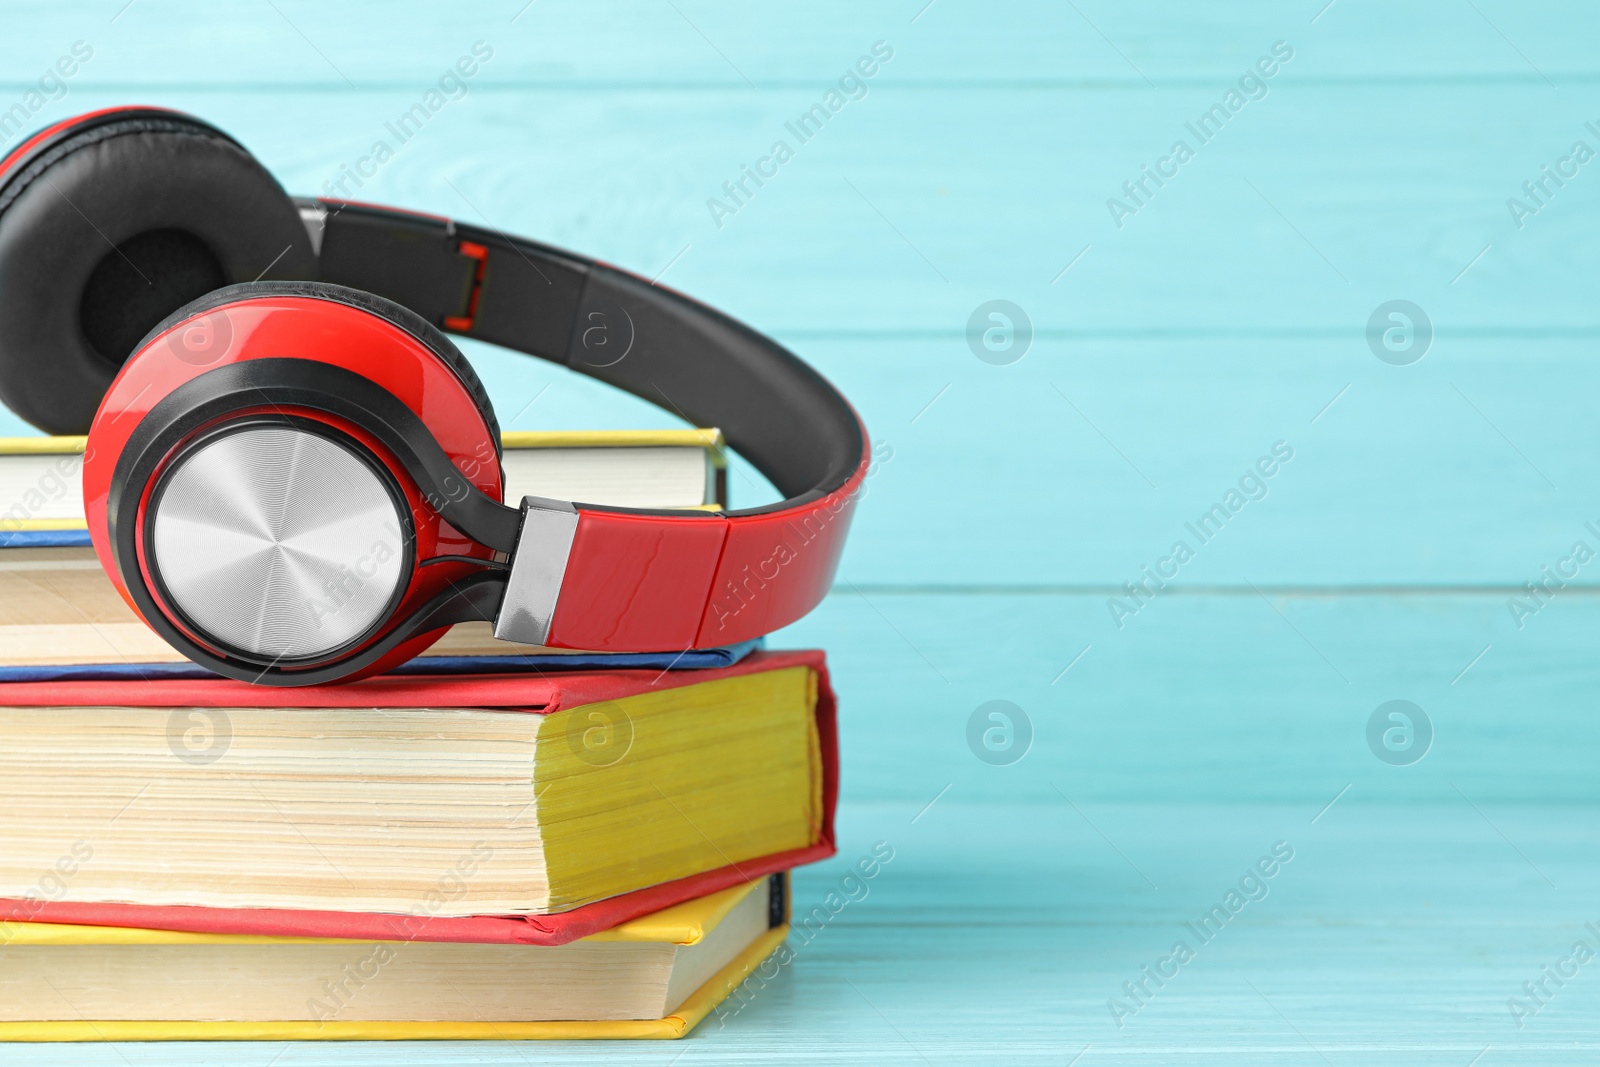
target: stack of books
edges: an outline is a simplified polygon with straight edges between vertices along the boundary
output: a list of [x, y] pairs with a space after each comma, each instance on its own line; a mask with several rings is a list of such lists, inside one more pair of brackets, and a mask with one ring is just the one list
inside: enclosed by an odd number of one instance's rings
[[[834, 703], [822, 654], [742, 646], [692, 653], [606, 655], [506, 646], [474, 626], [458, 626], [427, 654], [388, 675], [331, 688], [269, 689], [209, 676], [148, 634], [103, 576], [84, 535], [76, 479], [82, 439], [0, 441], [0, 751], [0, 1040], [679, 1037], [688, 1032], [784, 941], [790, 868], [832, 854], [837, 761]], [[721, 437], [712, 430], [659, 433], [506, 435], [507, 499], [526, 494], [641, 507], [720, 507], [726, 491]]]

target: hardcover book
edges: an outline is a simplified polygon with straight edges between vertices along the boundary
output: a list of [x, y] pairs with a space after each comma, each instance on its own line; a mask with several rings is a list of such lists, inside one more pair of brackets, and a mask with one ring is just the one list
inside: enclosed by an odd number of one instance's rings
[[652, 913], [559, 947], [228, 935], [42, 923], [0, 923], [0, 1040], [33, 1041], [676, 1038], [685, 1035], [782, 943], [788, 924], [787, 873], [747, 882]]
[[21, 683], [0, 686], [0, 779], [6, 783], [6, 816], [0, 828], [0, 920], [159, 928], [192, 932], [559, 945], [638, 916], [832, 854], [837, 775], [834, 703], [820, 652], [756, 652], [732, 667], [697, 672], [613, 671], [527, 676], [385, 677], [329, 688], [265, 689], [227, 680]]

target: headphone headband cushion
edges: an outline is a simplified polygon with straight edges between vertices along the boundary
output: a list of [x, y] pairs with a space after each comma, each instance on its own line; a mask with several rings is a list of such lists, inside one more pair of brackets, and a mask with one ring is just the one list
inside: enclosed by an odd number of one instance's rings
[[177, 113], [136, 110], [123, 115], [102, 113], [62, 127], [0, 171], [0, 403], [50, 433], [86, 433], [106, 388], [141, 336], [174, 309], [219, 286], [260, 278], [315, 278], [316, 255], [296, 206], [270, 174], [241, 147], [213, 128]]

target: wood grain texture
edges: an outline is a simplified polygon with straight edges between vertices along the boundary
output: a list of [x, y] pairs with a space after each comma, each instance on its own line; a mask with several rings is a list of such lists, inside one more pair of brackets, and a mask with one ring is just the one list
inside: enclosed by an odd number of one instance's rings
[[[922, 803], [950, 784], [953, 794], [992, 803], [1047, 801], [1059, 793], [1123, 803], [1205, 801], [1322, 803], [1349, 784], [1354, 795], [1403, 805], [1452, 799], [1458, 789], [1483, 802], [1582, 804], [1598, 799], [1594, 760], [1600, 736], [1591, 698], [1599, 679], [1591, 651], [1600, 632], [1600, 604], [1587, 595], [1556, 599], [1518, 630], [1502, 595], [1307, 595], [1276, 591], [1160, 596], [1117, 629], [1101, 595], [907, 595], [861, 587], [835, 593], [815, 615], [778, 638], [827, 647], [839, 693], [846, 797]], [[1376, 760], [1365, 735], [1368, 721], [1379, 705], [1397, 698], [1417, 703], [1433, 724], [1432, 748], [1420, 762], [1399, 769]], [[1016, 703], [1032, 725], [1032, 750], [1014, 766], [991, 767], [974, 758], [965, 735], [969, 719], [981, 704], [998, 698]]]
[[[1595, 922], [1597, 568], [1590, 563], [1519, 626], [1508, 602], [1583, 542], [1600, 551], [1594, 344], [1600, 162], [1588, 163], [1518, 224], [1506, 203], [1583, 140], [1600, 152], [1593, 5], [1425, 2], [957, 4], [744, 5], [696, 0], [320, 6], [293, 0], [215, 10], [160, 0], [51, 4], [10, 4], [0, 50], [0, 115], [76, 39], [96, 53], [34, 122], [129, 100], [192, 109], [236, 133], [296, 192], [316, 193], [358, 159], [478, 39], [495, 56], [358, 190], [360, 197], [437, 211], [579, 249], [663, 281], [769, 329], [841, 384], [894, 457], [874, 476], [832, 597], [773, 643], [829, 648], [841, 697], [844, 769], [841, 858], [797, 877], [800, 910], [817, 905], [875, 840], [892, 841], [897, 858], [744, 1008], [681, 1046], [159, 1047], [0, 1049], [0, 1062], [378, 1064], [801, 1062], [1323, 1064], [1580, 1064], [1596, 1058], [1594, 978], [1586, 966], [1519, 1030], [1506, 1005]], [[551, 367], [472, 347], [508, 429], [670, 426], [673, 419]], [[1119, 1030], [1105, 1006], [1279, 839], [1297, 855], [1242, 914]], [[1107, 205], [1280, 40], [1295, 56], [1119, 228]], [[977, 360], [964, 335], [975, 307], [997, 297], [1022, 305], [1036, 332], [1027, 356], [1006, 367]], [[1379, 361], [1365, 337], [1374, 308], [1397, 297], [1422, 305], [1436, 332], [1426, 358], [1406, 367]], [[1424, 760], [1391, 767], [1367, 746], [1367, 718], [1393, 698], [1422, 706], [1436, 734]], [[979, 761], [966, 737], [976, 707], [1013, 700], [1034, 728], [1028, 755], [1008, 767]], [[895, 57], [804, 145], [785, 128], [879, 40]], [[1294, 456], [1205, 543], [1185, 530], [1281, 440]], [[1195, 553], [1165, 590], [1116, 624], [1107, 602], [1185, 538]], [[796, 156], [718, 225], [706, 203], [782, 137]], [[734, 504], [771, 499], [771, 487], [736, 461]]]

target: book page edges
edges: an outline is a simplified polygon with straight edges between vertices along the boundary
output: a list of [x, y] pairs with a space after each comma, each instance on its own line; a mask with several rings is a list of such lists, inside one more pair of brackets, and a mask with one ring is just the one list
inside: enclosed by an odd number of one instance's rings
[[768, 930], [693, 994], [674, 1012], [658, 1020], [510, 1022], [441, 1022], [383, 1021], [225, 1022], [83, 1020], [42, 1022], [0, 1022], [0, 1042], [192, 1041], [425, 1040], [523, 1040], [676, 1039], [687, 1035], [780, 946], [790, 930], [787, 924]]

